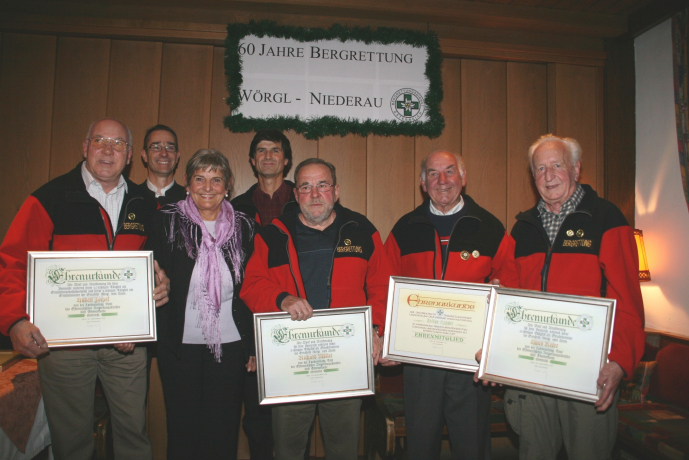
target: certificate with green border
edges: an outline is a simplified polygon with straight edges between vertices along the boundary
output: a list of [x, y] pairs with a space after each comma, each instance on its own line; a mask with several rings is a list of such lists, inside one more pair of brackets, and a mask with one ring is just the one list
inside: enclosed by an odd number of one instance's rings
[[616, 303], [614, 299], [579, 296], [503, 288], [498, 288], [490, 302], [479, 374], [480, 379], [583, 401], [596, 402], [603, 391], [596, 387], [600, 369], [606, 364], [610, 348]]
[[31, 320], [40, 330], [50, 347], [97, 345], [130, 342], [148, 342], [157, 340], [156, 330], [155, 303], [153, 299], [154, 279], [153, 256], [151, 251], [45, 251], [47, 252], [28, 252], [27, 271], [27, 310]]
[[261, 405], [374, 395], [374, 373], [373, 368], [371, 306], [315, 310], [312, 317], [304, 321], [292, 321], [289, 313], [262, 313], [254, 315], [259, 399]]
[[473, 372], [479, 367], [474, 355], [482, 346], [488, 303], [494, 286], [485, 284], [467, 283], [400, 277], [391, 277], [389, 288], [383, 351], [383, 358], [401, 362]]

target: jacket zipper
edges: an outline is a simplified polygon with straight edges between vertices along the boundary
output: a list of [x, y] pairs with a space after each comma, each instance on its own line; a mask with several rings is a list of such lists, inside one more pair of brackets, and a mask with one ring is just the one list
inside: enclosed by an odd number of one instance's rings
[[345, 223], [339, 228], [338, 233], [338, 238], [335, 245], [333, 250], [332, 261], [329, 272], [327, 285], [328, 293], [328, 301], [327, 308], [330, 308], [331, 298], [331, 286], [332, 276], [334, 265], [334, 261], [336, 250], [341, 240], [342, 235], [342, 231], [345, 226], [353, 223], [357, 223], [354, 221], [350, 221]]
[[[441, 279], [444, 280], [447, 264], [449, 260], [450, 252], [449, 250], [451, 239], [454, 233], [456, 227], [461, 220], [467, 217], [470, 217], [465, 215], [465, 216], [460, 217], [455, 223], [452, 228], [450, 236], [448, 240], [447, 249], [447, 253], [442, 269]], [[437, 233], [437, 230], [435, 230], [437, 236], [439, 237]], [[435, 261], [435, 255], [434, 257], [434, 263]]]
[[302, 298], [296, 278], [296, 277], [292, 268], [292, 262], [289, 249], [289, 244], [290, 236], [277, 226], [275, 226], [279, 231], [287, 237], [287, 240], [285, 246], [287, 254], [288, 259], [288, 263], [291, 275], [296, 288], [298, 297]]
[[[114, 244], [116, 236], [123, 227], [124, 222], [120, 222], [124, 219], [119, 219], [120, 221], [117, 229], [112, 228], [111, 222], [106, 222], [104, 214], [101, 211], [101, 216], [103, 220], [104, 224], [106, 228], [106, 239], [108, 239], [108, 250], [114, 250]], [[132, 197], [124, 206], [124, 213], [121, 213], [122, 217], [127, 216], [128, 212], [128, 207], [131, 202], [135, 200], [144, 199], [141, 197]], [[112, 240], [110, 240], [107, 229], [109, 223], [113, 231]], [[99, 206], [105, 213], [107, 216], [107, 212], [99, 203]]]

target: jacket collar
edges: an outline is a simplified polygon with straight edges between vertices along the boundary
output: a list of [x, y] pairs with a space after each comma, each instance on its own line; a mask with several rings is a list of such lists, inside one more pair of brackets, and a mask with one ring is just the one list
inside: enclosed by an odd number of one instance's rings
[[[589, 215], [593, 215], [598, 197], [597, 193], [587, 184], [580, 184], [584, 190], [584, 195], [581, 201], [573, 213], [584, 213]], [[537, 206], [534, 207], [526, 211], [517, 214], [516, 219], [526, 221], [538, 226], [541, 225], [540, 213]]]
[[[433, 225], [428, 217], [427, 212], [430, 205], [430, 198], [426, 198], [423, 203], [412, 212], [408, 221], [408, 224], [417, 224], [421, 223]], [[478, 214], [478, 210], [479, 208], [475, 201], [469, 196], [465, 194], [466, 195], [462, 195], [465, 203], [464, 208], [466, 211], [463, 217], [469, 217], [474, 218], [480, 221], [481, 220]]]

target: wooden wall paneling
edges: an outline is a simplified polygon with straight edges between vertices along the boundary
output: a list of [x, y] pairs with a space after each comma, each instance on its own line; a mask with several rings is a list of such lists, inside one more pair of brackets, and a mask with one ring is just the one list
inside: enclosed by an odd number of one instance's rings
[[197, 150], [209, 148], [211, 92], [213, 65], [213, 47], [208, 45], [165, 44], [162, 50], [162, 56], [159, 111], [158, 122], [167, 125], [177, 132], [181, 155], [180, 164], [174, 179], [180, 183], [184, 182], [184, 169], [187, 162]]
[[300, 162], [308, 158], [314, 158], [319, 157], [319, 146], [318, 141], [305, 139], [302, 135], [292, 131], [286, 131], [284, 133], [290, 142], [293, 158], [293, 165], [286, 178], [293, 181], [295, 167], [300, 163]]
[[419, 206], [425, 198], [418, 179], [420, 172], [420, 162], [431, 152], [442, 149], [461, 154], [462, 141], [461, 118], [461, 59], [444, 58], [442, 69], [443, 90], [444, 94], [441, 110], [445, 120], [445, 128], [439, 137], [432, 139], [419, 136], [415, 138], [415, 153], [414, 168], [416, 181], [415, 186], [415, 206]]
[[255, 133], [231, 133], [223, 124], [224, 119], [230, 112], [229, 107], [225, 101], [228, 96], [224, 66], [224, 47], [214, 47], [213, 62], [210, 123], [209, 147], [218, 150], [227, 156], [235, 179], [233, 187], [233, 197], [243, 193], [257, 181], [249, 162], [249, 148]]
[[69, 171], [83, 158], [82, 142], [91, 123], [105, 117], [106, 111], [110, 57], [110, 39], [102, 39], [65, 37], [57, 37], [57, 58], [56, 62], [52, 127], [50, 170], [50, 177], [53, 178]]
[[111, 44], [110, 61], [110, 71], [106, 112], [106, 116], [114, 118], [126, 124], [133, 133], [133, 155], [131, 165], [128, 171], [128, 177], [136, 183], [141, 183], [147, 178], [147, 171], [141, 157], [140, 153], [143, 147], [143, 138], [147, 129], [156, 124], [158, 120], [162, 50], [162, 42], [152, 42], [113, 40]]
[[340, 203], [344, 206], [362, 214], [366, 214], [367, 208], [367, 197], [366, 193], [367, 187], [367, 164], [366, 137], [351, 134], [343, 137], [337, 136], [328, 136], [318, 140], [318, 151], [319, 157], [331, 163], [336, 167], [337, 181], [340, 186]]
[[604, 139], [605, 173], [605, 197], [618, 206], [630, 224], [634, 226], [635, 210], [636, 136], [635, 101], [635, 69], [634, 40], [630, 37], [605, 41], [608, 60], [605, 70], [605, 101]]
[[462, 153], [467, 170], [466, 181], [466, 191], [478, 204], [486, 209], [506, 224], [507, 214], [506, 186], [507, 162], [507, 92], [506, 63], [502, 62], [469, 60], [462, 60], [461, 76], [462, 120]]
[[599, 111], [599, 91], [595, 67], [555, 64], [554, 88], [550, 87], [553, 82], [549, 77], [549, 95], [554, 91], [556, 99], [549, 106], [549, 111], [554, 111], [553, 116], [555, 120], [549, 127], [554, 134], [576, 139], [582, 147], [582, 162], [580, 182], [588, 184], [594, 188], [598, 187], [598, 161], [599, 129], [598, 125]]
[[507, 69], [507, 223], [506, 227], [509, 232], [515, 221], [514, 217], [518, 213], [532, 207], [538, 201], [538, 195], [527, 159], [527, 150], [530, 145], [547, 130], [547, 69], [545, 65], [507, 62]]
[[596, 67], [595, 81], [596, 89], [595, 93], [596, 109], [596, 189], [601, 197], [606, 198], [605, 175], [605, 155], [604, 132], [605, 127], [604, 122], [604, 95], [605, 91], [604, 86], [604, 69], [601, 67]]
[[376, 136], [370, 135], [367, 139], [367, 210], [366, 215], [379, 231], [383, 242], [387, 239], [389, 232], [400, 217], [414, 209], [414, 197], [418, 179], [414, 172], [415, 153], [414, 138], [403, 136], [390, 137]]
[[[2, 241], [10, 224], [24, 200], [36, 189], [48, 181], [50, 164], [51, 123], [52, 115], [55, 65], [56, 37], [52, 36], [6, 33], [1, 36], [2, 54], [0, 62], [0, 137], [3, 143], [3, 167], [0, 173], [0, 192], [5, 200], [0, 210], [0, 241]], [[40, 63], [39, 69], [36, 63]]]

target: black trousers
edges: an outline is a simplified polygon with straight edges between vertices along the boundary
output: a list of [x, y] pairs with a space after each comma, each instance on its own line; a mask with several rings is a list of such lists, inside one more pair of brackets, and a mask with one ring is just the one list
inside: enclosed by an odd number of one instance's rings
[[251, 372], [246, 374], [244, 390], [244, 408], [245, 414], [242, 423], [245, 434], [248, 440], [251, 460], [269, 460], [273, 459], [273, 447], [272, 416], [272, 405], [259, 405], [257, 376], [256, 372]]
[[167, 455], [168, 460], [188, 460], [237, 459], [237, 453], [243, 392], [246, 373], [244, 352], [240, 341], [222, 344], [222, 357], [220, 363], [216, 362], [213, 355], [205, 345], [182, 344], [180, 360], [169, 349], [160, 343], [158, 347], [158, 360], [167, 414], [167, 432], [168, 436]]
[[443, 424], [447, 425], [451, 446], [451, 459], [456, 460], [489, 460], [491, 456], [490, 409], [491, 393], [490, 388], [474, 383], [472, 373], [439, 369], [425, 366], [405, 365], [404, 372], [404, 400], [408, 447], [406, 456], [410, 460], [431, 460], [438, 459], [440, 455]]

